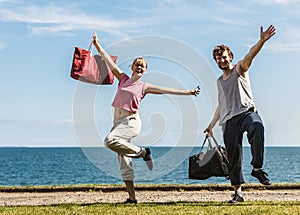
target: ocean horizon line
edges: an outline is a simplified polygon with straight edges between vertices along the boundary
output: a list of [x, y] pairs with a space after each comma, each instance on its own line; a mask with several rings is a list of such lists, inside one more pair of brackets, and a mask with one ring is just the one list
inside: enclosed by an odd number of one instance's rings
[[[52, 146], [46, 145], [48, 146], [0, 146], [0, 150], [2, 148], [107, 148], [104, 146], [83, 146], [85, 147], [79, 146], [66, 145], [64, 146]], [[153, 148], [190, 148], [194, 148], [201, 147], [201, 145], [193, 146], [175, 146], [158, 145], [154, 146], [148, 146], [146, 147]], [[272, 145], [268, 146], [265, 146], [265, 148], [300, 148], [300, 146], [286, 145]], [[250, 148], [250, 146], [243, 146], [243, 148]], [[223, 146], [222, 143], [221, 145]]]

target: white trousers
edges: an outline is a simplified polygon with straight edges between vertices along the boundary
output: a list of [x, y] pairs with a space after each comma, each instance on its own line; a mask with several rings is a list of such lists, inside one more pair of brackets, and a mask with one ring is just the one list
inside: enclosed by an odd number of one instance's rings
[[114, 123], [114, 125], [110, 132], [106, 138], [104, 143], [106, 147], [118, 153], [118, 161], [120, 166], [121, 174], [123, 181], [134, 181], [134, 172], [132, 164], [132, 158], [137, 158], [141, 157], [141, 155], [143, 148], [135, 145], [130, 142], [132, 138], [136, 137], [140, 133], [141, 127], [141, 120], [138, 114], [134, 114], [127, 117], [118, 122]]

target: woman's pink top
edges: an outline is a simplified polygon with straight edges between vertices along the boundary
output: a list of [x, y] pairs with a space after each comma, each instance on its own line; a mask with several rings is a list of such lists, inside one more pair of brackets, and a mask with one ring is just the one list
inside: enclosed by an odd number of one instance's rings
[[115, 107], [121, 108], [133, 113], [137, 113], [140, 102], [143, 99], [144, 95], [144, 87], [145, 83], [143, 82], [137, 81], [139, 82], [134, 82], [125, 74], [123, 74], [120, 81], [118, 85], [118, 89], [115, 96], [112, 106]]

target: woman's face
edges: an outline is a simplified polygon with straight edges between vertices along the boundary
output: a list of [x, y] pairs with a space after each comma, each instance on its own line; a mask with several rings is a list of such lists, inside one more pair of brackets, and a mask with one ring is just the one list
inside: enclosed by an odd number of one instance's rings
[[132, 74], [133, 76], [136, 75], [142, 76], [146, 71], [147, 69], [147, 65], [146, 61], [142, 58], [140, 58], [136, 59], [133, 63], [132, 68]]

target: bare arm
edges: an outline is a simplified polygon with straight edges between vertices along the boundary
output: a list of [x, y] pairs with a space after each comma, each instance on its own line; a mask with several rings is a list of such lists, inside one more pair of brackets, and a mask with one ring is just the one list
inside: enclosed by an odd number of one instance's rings
[[265, 42], [269, 40], [274, 34], [275, 36], [275, 27], [272, 25], [270, 25], [266, 31], [263, 31], [263, 27], [261, 25], [260, 30], [260, 37], [259, 41], [255, 44], [245, 56], [242, 60], [237, 63], [237, 72], [244, 77], [246, 72], [247, 72], [251, 65], [253, 60], [262, 48]]
[[215, 111], [213, 118], [208, 126], [204, 131], [205, 134], [206, 132], [208, 136], [212, 136], [213, 134], [213, 128], [218, 121], [219, 121], [220, 115], [220, 109], [219, 104]]
[[96, 33], [94, 33], [93, 36], [93, 43], [98, 51], [99, 53], [103, 58], [106, 62], [109, 67], [112, 71], [116, 78], [120, 81], [123, 73], [124, 73], [114, 62], [111, 58], [109, 54], [104, 50], [100, 44]]
[[188, 90], [172, 88], [162, 87], [146, 83], [145, 85], [144, 92], [146, 95], [147, 93], [154, 94], [166, 94], [183, 95], [192, 95], [196, 96], [198, 95], [200, 91], [200, 87], [198, 86], [193, 90]]

